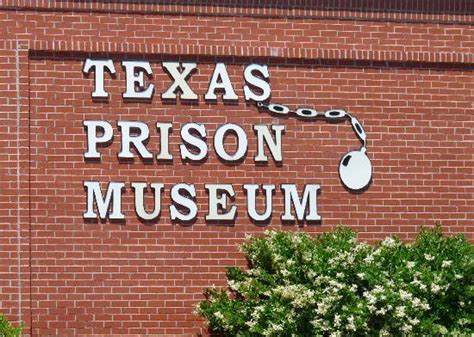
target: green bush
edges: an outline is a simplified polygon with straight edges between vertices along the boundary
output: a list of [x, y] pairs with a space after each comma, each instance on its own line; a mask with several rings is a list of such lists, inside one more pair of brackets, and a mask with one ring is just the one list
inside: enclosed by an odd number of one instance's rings
[[17, 337], [21, 336], [21, 333], [22, 327], [14, 327], [4, 316], [0, 314], [0, 337]]
[[228, 290], [209, 289], [205, 290], [206, 300], [197, 304], [197, 312], [207, 320], [211, 331], [233, 336], [350, 336], [463, 335], [473, 335], [473, 246], [468, 243], [464, 236], [443, 237], [441, 228], [430, 230], [422, 230], [414, 243], [404, 244], [396, 238], [388, 238], [373, 246], [358, 242], [354, 232], [341, 229], [314, 238], [304, 233], [278, 232], [267, 232], [264, 237], [250, 237], [241, 247], [248, 260], [248, 271], [235, 267], [227, 268]]

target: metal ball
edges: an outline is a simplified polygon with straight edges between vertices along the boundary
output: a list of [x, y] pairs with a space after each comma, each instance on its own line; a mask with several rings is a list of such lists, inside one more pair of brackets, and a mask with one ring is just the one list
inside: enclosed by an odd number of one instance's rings
[[368, 186], [371, 180], [372, 176], [372, 166], [370, 160], [366, 154], [366, 149], [362, 147], [362, 150], [358, 151], [352, 151], [346, 154], [341, 160], [339, 167], [339, 172], [340, 178], [342, 182], [348, 189], [356, 191], [361, 190]]

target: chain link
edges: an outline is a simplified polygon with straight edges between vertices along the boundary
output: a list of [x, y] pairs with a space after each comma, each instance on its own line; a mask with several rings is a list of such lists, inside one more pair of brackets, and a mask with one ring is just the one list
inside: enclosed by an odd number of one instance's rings
[[360, 122], [354, 117], [349, 113], [344, 110], [338, 109], [334, 109], [323, 111], [318, 111], [314, 109], [310, 108], [299, 108], [295, 110], [289, 108], [288, 106], [280, 104], [266, 104], [262, 102], [257, 102], [256, 104], [258, 108], [263, 108], [273, 113], [283, 115], [287, 115], [291, 113], [296, 115], [297, 117], [302, 118], [313, 119], [322, 117], [328, 120], [350, 120], [352, 127], [358, 138], [362, 141], [364, 150], [367, 148], [367, 136]]

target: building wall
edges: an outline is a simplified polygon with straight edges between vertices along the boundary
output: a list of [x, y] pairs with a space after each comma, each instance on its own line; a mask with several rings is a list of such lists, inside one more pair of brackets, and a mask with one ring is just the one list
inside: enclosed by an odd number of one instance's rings
[[[26, 322], [26, 335], [189, 335], [207, 332], [204, 323], [192, 312], [205, 287], [225, 285], [225, 266], [246, 264], [238, 247], [247, 234], [259, 234], [268, 229], [303, 231], [319, 234], [341, 224], [357, 230], [361, 239], [371, 241], [393, 234], [409, 240], [422, 225], [442, 224], [447, 234], [463, 233], [473, 241], [473, 109], [474, 83], [472, 79], [474, 56], [473, 6], [469, 1], [421, 1], [409, 6], [396, 1], [372, 2], [362, 6], [354, 1], [335, 1], [331, 7], [323, 1], [306, 3], [267, 1], [256, 4], [252, 2], [128, 2], [27, 1], [1, 0], [0, 9], [1, 160], [0, 229], [0, 308], [10, 319]], [[276, 117], [243, 100], [243, 68], [250, 63], [268, 64], [273, 102], [322, 110], [342, 107], [359, 119], [368, 135], [368, 153], [373, 166], [373, 183], [362, 193], [352, 193], [342, 186], [337, 172], [340, 159], [346, 152], [361, 147], [349, 123], [328, 123], [322, 119], [312, 121]], [[119, 161], [120, 139], [117, 120], [140, 120], [150, 125], [151, 135], [148, 147], [155, 155], [161, 143], [154, 127], [155, 122], [173, 122], [170, 146], [173, 162]], [[127, 183], [122, 200], [126, 221], [86, 220], [82, 217], [86, 203], [84, 180], [100, 180], [104, 189], [111, 180]], [[279, 185], [285, 183], [321, 185], [316, 205], [323, 220], [315, 223], [282, 223], [283, 197]], [[198, 70], [188, 82], [200, 97], [198, 103], [164, 102], [159, 96], [172, 82], [161, 66], [162, 61], [198, 62]], [[225, 123], [236, 123], [243, 127], [249, 138], [249, 148], [244, 161], [233, 165], [220, 161], [211, 145], [217, 127]], [[125, 76], [121, 60], [149, 60], [153, 70], [154, 98], [148, 102], [124, 102]], [[234, 223], [206, 223], [208, 196], [203, 185], [210, 183], [234, 184], [238, 214]], [[282, 164], [270, 160], [267, 165], [255, 165], [256, 137], [251, 127], [257, 124], [285, 124]], [[135, 214], [131, 181], [164, 182], [161, 217], [151, 222], [140, 221]], [[208, 131], [209, 158], [200, 164], [185, 163], [179, 158], [180, 128], [188, 122], [204, 123]], [[246, 215], [246, 197], [241, 185], [249, 183], [278, 185], [273, 200], [273, 215], [270, 223], [253, 224]], [[183, 182], [196, 185], [199, 214], [194, 223], [171, 223], [169, 210], [171, 186]], [[107, 120], [114, 126], [114, 142], [101, 150], [101, 161], [85, 161], [86, 137], [83, 120]], [[203, 100], [216, 61], [225, 63], [239, 99], [235, 104]], [[117, 74], [105, 77], [110, 97], [106, 102], [91, 99], [95, 76], [81, 73], [86, 58], [113, 58]]]

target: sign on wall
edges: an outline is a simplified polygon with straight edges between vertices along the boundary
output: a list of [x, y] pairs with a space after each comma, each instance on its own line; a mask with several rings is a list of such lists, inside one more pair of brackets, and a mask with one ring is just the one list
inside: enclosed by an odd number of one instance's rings
[[[292, 109], [285, 105], [269, 103], [271, 96], [268, 66], [250, 63], [243, 71], [244, 85], [244, 100], [255, 103], [260, 110], [269, 112], [276, 116], [292, 116], [299, 119], [338, 121], [349, 120], [362, 145], [360, 149], [351, 151], [343, 156], [339, 165], [339, 174], [342, 184], [350, 191], [363, 191], [369, 186], [372, 176], [372, 166], [367, 154], [367, 137], [359, 121], [347, 112], [339, 109], [320, 111], [304, 107]], [[113, 142], [115, 133], [120, 133], [120, 150], [117, 154], [118, 159], [131, 159], [137, 156], [144, 160], [173, 161], [169, 146], [169, 139], [173, 124], [158, 122], [153, 126], [141, 121], [119, 120], [114, 124], [103, 120], [84, 120], [83, 124], [87, 141], [84, 158], [92, 163], [102, 160], [100, 150]], [[125, 219], [122, 209], [122, 193], [127, 187], [134, 191], [134, 206], [136, 214], [140, 219], [148, 221], [158, 218], [162, 209], [161, 196], [166, 187], [160, 182], [109, 182], [104, 194], [98, 181], [84, 181], [86, 196], [86, 210], [82, 216], [86, 219]], [[217, 129], [211, 142], [213, 151], [209, 151], [206, 124], [188, 123], [181, 126], [179, 152], [181, 160], [199, 165], [211, 153], [224, 162], [238, 164], [246, 156], [249, 145], [249, 137], [240, 125], [232, 123], [223, 124]], [[321, 221], [317, 206], [317, 196], [321, 186], [317, 184], [307, 184], [301, 188], [294, 184], [280, 184], [279, 189], [284, 197], [284, 211], [280, 217], [282, 221]], [[197, 101], [199, 97], [187, 82], [197, 68], [197, 63], [175, 62], [162, 62], [162, 68], [172, 79], [170, 86], [160, 95], [163, 100]], [[256, 164], [267, 163], [270, 157], [281, 164], [284, 160], [283, 148], [285, 125], [278, 124], [264, 125], [252, 125], [255, 132], [257, 151], [253, 159]], [[154, 83], [145, 83], [145, 78], [153, 73], [148, 61], [122, 61], [126, 79], [125, 91], [122, 95], [124, 100], [151, 100], [155, 94]], [[204, 184], [208, 197], [206, 221], [232, 221], [237, 216], [237, 206], [230, 201], [236, 194], [233, 184]], [[273, 184], [244, 184], [242, 188], [246, 195], [247, 216], [254, 222], [263, 222], [269, 219], [273, 213], [272, 197], [278, 187]], [[171, 200], [169, 210], [172, 221], [190, 222], [196, 219], [198, 212], [195, 184], [190, 182], [174, 184], [170, 189]], [[205, 101], [216, 101], [219, 94], [223, 101], [236, 101], [240, 98], [235, 91], [224, 63], [216, 63], [206, 92], [203, 97]], [[85, 74], [94, 73], [94, 89], [91, 94], [93, 100], [107, 100], [109, 96], [104, 80], [106, 74], [116, 74], [115, 65], [111, 59], [88, 59], [84, 63], [83, 70]], [[160, 138], [160, 150], [154, 154], [146, 147], [151, 132], [156, 132]], [[153, 211], [145, 211], [144, 196], [150, 188], [154, 199]], [[230, 152], [226, 146], [226, 137], [231, 134], [236, 138], [236, 149]], [[262, 196], [265, 206], [263, 212], [258, 212], [256, 208], [257, 194]]]

